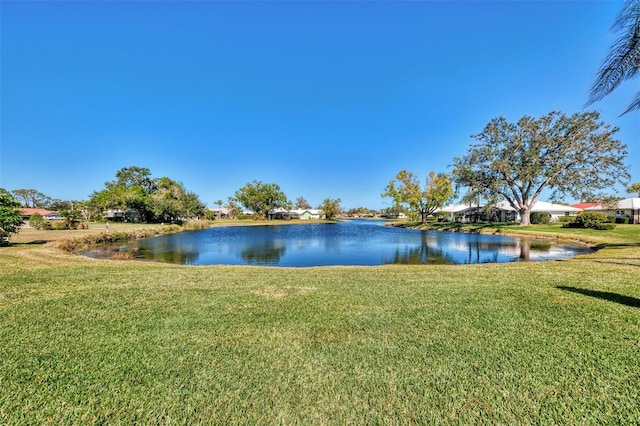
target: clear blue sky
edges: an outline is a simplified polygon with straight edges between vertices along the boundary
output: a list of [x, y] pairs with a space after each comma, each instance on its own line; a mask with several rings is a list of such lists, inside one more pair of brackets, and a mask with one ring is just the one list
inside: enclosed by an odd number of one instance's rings
[[[612, 1], [478, 2], [384, 1], [227, 2], [79, 1], [25, 2], [1, 1], [1, 94], [0, 186], [8, 190], [35, 188], [53, 198], [82, 200], [114, 178], [117, 170], [133, 165], [149, 168], [154, 177], [166, 176], [181, 182], [211, 208], [217, 199], [225, 200], [246, 183], [255, 180], [278, 184], [291, 200], [303, 195], [314, 207], [327, 197], [341, 198], [343, 207], [382, 208], [390, 204], [379, 197], [388, 181], [403, 168], [423, 177], [430, 171], [448, 171], [454, 157], [462, 155], [491, 118], [502, 116], [514, 122], [523, 115], [540, 116], [556, 109], [570, 114], [582, 110], [597, 70], [615, 36], [609, 29], [623, 2]], [[639, 89], [640, 79], [624, 83], [617, 91], [589, 109], [600, 110], [603, 120], [621, 129], [617, 137], [629, 146], [628, 160], [633, 181], [640, 181], [640, 110], [619, 117]]]

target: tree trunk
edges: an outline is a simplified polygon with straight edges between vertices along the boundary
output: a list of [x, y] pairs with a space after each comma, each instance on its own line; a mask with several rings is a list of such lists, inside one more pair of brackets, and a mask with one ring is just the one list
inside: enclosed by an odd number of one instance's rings
[[530, 208], [521, 208], [519, 212], [520, 216], [520, 226], [526, 226], [530, 225]]

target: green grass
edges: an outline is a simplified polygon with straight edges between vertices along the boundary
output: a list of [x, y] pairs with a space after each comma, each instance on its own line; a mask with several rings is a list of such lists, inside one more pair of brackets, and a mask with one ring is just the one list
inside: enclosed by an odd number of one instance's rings
[[568, 261], [492, 265], [287, 268], [235, 267], [192, 267], [122, 261], [101, 261], [70, 255], [48, 246], [20, 244], [0, 249], [0, 424], [227, 424], [363, 424], [636, 424], [640, 423], [640, 227], [630, 225], [594, 235], [542, 227], [516, 228], [514, 232], [540, 232], [603, 244], [603, 250]]

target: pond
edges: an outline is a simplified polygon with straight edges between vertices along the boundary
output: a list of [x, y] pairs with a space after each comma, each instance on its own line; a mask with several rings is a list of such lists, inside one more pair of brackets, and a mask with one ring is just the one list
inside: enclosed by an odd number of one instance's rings
[[568, 258], [591, 250], [580, 246], [562, 245], [541, 241], [503, 236], [415, 230], [384, 226], [384, 221], [364, 220], [349, 220], [344, 222], [283, 225], [216, 227], [204, 230], [180, 233], [140, 240], [120, 245], [95, 248], [84, 254], [92, 257], [111, 258], [116, 254], [129, 254], [136, 259], [192, 265], [259, 265], [289, 267], [305, 267], [335, 265], [436, 264], [498, 263], [518, 261], [539, 261]]

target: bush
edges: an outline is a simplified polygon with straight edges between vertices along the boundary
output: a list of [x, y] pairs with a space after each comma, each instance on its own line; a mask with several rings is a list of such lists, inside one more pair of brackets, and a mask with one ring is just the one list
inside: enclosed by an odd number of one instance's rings
[[42, 229], [44, 222], [43, 216], [39, 213], [35, 212], [30, 218], [29, 221], [29, 226], [35, 229], [40, 230]]
[[211, 225], [209, 221], [210, 220], [190, 220], [183, 223], [182, 226], [184, 230], [200, 230], [209, 228]]
[[52, 229], [55, 230], [64, 230], [68, 229], [68, 227], [66, 221], [62, 220], [55, 220], [57, 221], [52, 221]]
[[530, 215], [530, 223], [533, 224], [549, 224], [551, 220], [551, 214], [548, 212], [532, 212]]
[[559, 222], [563, 223], [567, 223], [572, 222], [575, 218], [575, 216], [560, 216], [558, 219]]
[[590, 211], [582, 211], [575, 217], [574, 221], [563, 225], [564, 227], [579, 228], [585, 228], [599, 230], [609, 230], [614, 229], [616, 225], [610, 222], [608, 217], [604, 212]]
[[161, 232], [164, 234], [168, 234], [177, 232], [181, 230], [181, 228], [180, 226], [175, 224], [170, 224], [172, 225], [163, 225], [161, 229]]
[[625, 216], [623, 217], [618, 217], [615, 219], [615, 223], [622, 224], [628, 224], [629, 222], [629, 217]]

